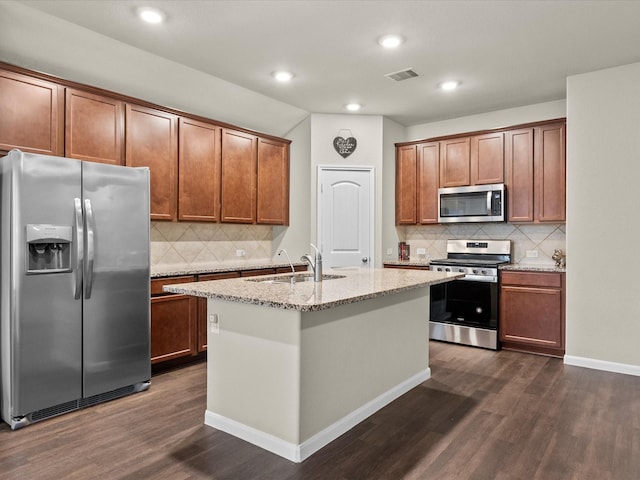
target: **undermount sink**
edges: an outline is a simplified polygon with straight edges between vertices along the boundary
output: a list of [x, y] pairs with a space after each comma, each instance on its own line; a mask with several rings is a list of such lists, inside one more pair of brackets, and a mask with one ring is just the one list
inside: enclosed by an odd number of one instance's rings
[[[252, 278], [246, 280], [248, 281], [260, 283], [291, 283], [293, 276], [294, 283], [307, 282], [314, 282], [314, 277], [312, 273], [306, 273], [300, 274], [279, 276], [275, 276]], [[345, 275], [341, 275], [323, 274], [322, 280], [330, 280], [334, 279], [345, 278]]]

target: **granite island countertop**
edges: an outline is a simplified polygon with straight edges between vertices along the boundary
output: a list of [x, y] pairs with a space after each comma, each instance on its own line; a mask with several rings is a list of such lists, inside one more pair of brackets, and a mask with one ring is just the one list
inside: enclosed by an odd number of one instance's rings
[[[252, 261], [204, 264], [175, 264], [159, 266], [151, 266], [150, 278], [160, 278], [164, 277], [220, 273], [261, 269], [276, 268], [289, 268], [290, 264], [287, 261], [277, 262], [266, 260], [262, 261]], [[293, 262], [294, 267], [309, 265], [304, 262]]]
[[449, 281], [464, 276], [459, 274], [418, 270], [386, 269], [339, 268], [325, 271], [324, 275], [336, 275], [342, 278], [328, 279], [318, 283], [311, 281], [298, 282], [293, 285], [289, 283], [270, 283], [263, 281], [277, 277], [286, 277], [287, 274], [253, 278], [260, 281], [252, 281], [248, 277], [164, 286], [164, 291], [190, 295], [299, 311], [316, 311], [330, 308], [340, 305], [357, 302]]

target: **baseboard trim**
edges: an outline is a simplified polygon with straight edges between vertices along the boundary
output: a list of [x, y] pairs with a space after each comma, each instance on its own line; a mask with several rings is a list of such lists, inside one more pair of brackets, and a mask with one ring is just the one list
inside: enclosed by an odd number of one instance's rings
[[564, 358], [564, 363], [568, 365], [576, 366], [599, 370], [636, 376], [640, 376], [640, 366], [636, 365], [624, 364], [577, 356], [565, 355]]
[[431, 378], [431, 369], [427, 368], [385, 392], [314, 435], [300, 444], [295, 444], [281, 439], [275, 436], [246, 425], [208, 410], [205, 413], [205, 424], [235, 436], [294, 462], [298, 463], [303, 461], [317, 451], [405, 393]]

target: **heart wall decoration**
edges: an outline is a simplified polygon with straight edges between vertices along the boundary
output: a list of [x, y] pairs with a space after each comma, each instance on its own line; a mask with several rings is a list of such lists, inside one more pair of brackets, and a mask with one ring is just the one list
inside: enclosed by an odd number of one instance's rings
[[[333, 141], [333, 145], [337, 153], [346, 159], [350, 155], [355, 151], [357, 144], [357, 140], [351, 135], [346, 138], [339, 136], [335, 137]], [[350, 135], [352, 133], [349, 131]]]

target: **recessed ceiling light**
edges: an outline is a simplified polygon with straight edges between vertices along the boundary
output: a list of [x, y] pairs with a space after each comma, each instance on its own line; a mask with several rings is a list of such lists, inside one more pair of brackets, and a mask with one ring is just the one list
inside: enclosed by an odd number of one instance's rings
[[385, 35], [379, 38], [378, 43], [385, 48], [389, 48], [389, 49], [397, 47], [403, 43], [403, 39], [400, 35], [388, 34], [390, 35]]
[[294, 76], [294, 74], [290, 72], [286, 71], [277, 71], [272, 73], [272, 75], [277, 81], [282, 82], [289, 82]]
[[358, 111], [362, 108], [361, 104], [355, 103], [350, 103], [344, 106], [349, 111], [353, 112]]
[[144, 21], [148, 23], [157, 24], [162, 23], [167, 16], [161, 11], [153, 8], [145, 7], [140, 7], [137, 11], [138, 16]]
[[454, 90], [459, 86], [459, 82], [457, 81], [445, 81], [441, 83], [440, 82], [439, 87], [440, 89], [446, 91], [450, 91]]

